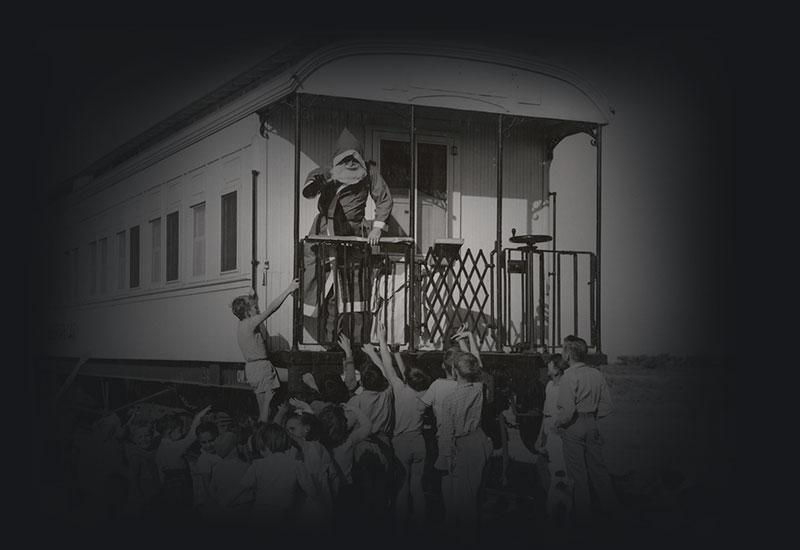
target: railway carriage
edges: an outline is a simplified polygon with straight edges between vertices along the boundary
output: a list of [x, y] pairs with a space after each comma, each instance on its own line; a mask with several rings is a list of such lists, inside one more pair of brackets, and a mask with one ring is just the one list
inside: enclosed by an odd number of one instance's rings
[[[588, 133], [597, 149], [597, 200], [600, 205], [602, 129], [613, 115], [605, 99], [592, 86], [570, 71], [517, 55], [455, 44], [389, 41], [286, 44], [254, 68], [103, 157], [64, 185], [65, 192], [50, 205], [51, 233], [47, 262], [58, 270], [57, 284], [48, 289], [48, 308], [41, 363], [66, 374], [83, 355], [81, 375], [243, 387], [243, 372], [230, 305], [234, 297], [255, 289], [262, 308], [302, 270], [302, 252], [317, 206], [298, 192], [306, 174], [330, 161], [337, 136], [346, 127], [362, 142], [369, 165], [386, 180], [395, 202], [383, 243], [371, 248], [361, 239], [334, 239], [320, 243], [341, 251], [365, 249], [369, 305], [356, 315], [383, 315], [394, 343], [415, 352], [438, 346], [451, 330], [466, 322], [475, 328], [489, 363], [537, 360], [558, 349], [562, 336], [574, 332], [589, 341], [595, 358], [602, 360], [600, 321], [600, 208], [596, 217], [597, 249], [590, 251], [558, 250], [556, 215], [556, 196], [549, 187], [549, 173], [555, 147], [565, 136]], [[267, 323], [276, 362], [288, 366], [340, 362], [324, 338], [303, 328], [301, 299], [290, 300]]]

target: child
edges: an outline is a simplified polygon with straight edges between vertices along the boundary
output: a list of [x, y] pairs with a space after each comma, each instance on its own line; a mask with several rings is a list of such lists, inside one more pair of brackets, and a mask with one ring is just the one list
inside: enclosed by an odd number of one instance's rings
[[[389, 446], [394, 425], [394, 397], [390, 384], [377, 365], [371, 363], [363, 366], [361, 377], [362, 390], [351, 397], [347, 403], [350, 408], [360, 410], [369, 418], [374, 434], [385, 444]], [[352, 363], [352, 351], [348, 337], [342, 334], [339, 339], [339, 344], [345, 352], [345, 363]], [[372, 357], [375, 364], [374, 351], [371, 345], [367, 344], [363, 348], [367, 355]]]
[[422, 483], [426, 456], [425, 442], [422, 434], [423, 416], [426, 406], [419, 398], [431, 384], [431, 377], [420, 369], [413, 367], [406, 369], [400, 353], [394, 354], [398, 365], [405, 378], [398, 375], [391, 363], [392, 359], [387, 343], [385, 329], [382, 323], [378, 323], [378, 334], [381, 358], [374, 357], [374, 350], [370, 355], [393, 387], [395, 422], [392, 444], [396, 456], [404, 470], [402, 485], [396, 499], [396, 518], [399, 528], [404, 528], [409, 519], [417, 526], [421, 526], [425, 518], [426, 504]]
[[[433, 381], [423, 395], [419, 398], [423, 405], [431, 407], [435, 419], [437, 442], [442, 432], [443, 401], [458, 385], [453, 372], [453, 364], [460, 357], [468, 354], [452, 347], [445, 350], [440, 368], [445, 378], [438, 378]], [[451, 486], [453, 477], [446, 471], [436, 473], [435, 478], [440, 478], [443, 504], [445, 514], [452, 510], [453, 504], [450, 500], [453, 494]], [[436, 443], [431, 446], [431, 458], [429, 462], [438, 461], [438, 453], [439, 445]], [[432, 468], [437, 468], [434, 462]]]
[[179, 414], [172, 414], [164, 417], [161, 428], [162, 436], [156, 452], [155, 459], [162, 485], [162, 498], [168, 513], [172, 513], [177, 509], [190, 507], [192, 491], [191, 476], [184, 455], [196, 439], [195, 431], [202, 419], [210, 411], [211, 405], [196, 413], [187, 432], [184, 428], [183, 420]]
[[289, 295], [299, 288], [299, 279], [294, 279], [286, 289], [274, 300], [267, 307], [266, 312], [260, 314], [257, 301], [254, 295], [239, 296], [233, 301], [231, 306], [234, 314], [239, 320], [237, 331], [237, 340], [245, 360], [245, 371], [246, 379], [255, 392], [259, 409], [259, 421], [267, 422], [269, 415], [270, 404], [274, 393], [280, 386], [280, 381], [276, 369], [267, 358], [265, 339], [265, 331], [263, 332], [263, 323], [279, 308]]
[[315, 503], [306, 498], [301, 505], [300, 516], [307, 521], [312, 521], [316, 523], [323, 523], [328, 520], [333, 508], [333, 501], [342, 482], [338, 469], [327, 449], [318, 441], [311, 439], [316, 418], [308, 404], [292, 399], [292, 405], [298, 407], [292, 412], [288, 412], [283, 420], [285, 428], [292, 438], [294, 443], [298, 450], [297, 458], [302, 461], [308, 470], [314, 484], [318, 499]]
[[313, 500], [317, 498], [311, 478], [303, 463], [295, 459], [289, 434], [277, 424], [268, 424], [259, 431], [258, 436], [262, 450], [262, 458], [256, 459], [247, 469], [241, 479], [239, 491], [228, 500], [229, 505], [233, 504], [243, 495], [249, 491], [254, 491], [254, 501], [252, 513], [252, 519], [259, 524], [285, 527], [286, 523], [291, 520], [291, 513], [301, 493]]
[[213, 420], [218, 428], [219, 434], [215, 442], [215, 450], [217, 455], [224, 459], [235, 449], [238, 443], [238, 437], [235, 431], [231, 431], [230, 427], [232, 423], [232, 418], [226, 412], [218, 411], [214, 416]]
[[222, 459], [216, 454], [215, 443], [219, 433], [215, 423], [208, 421], [203, 421], [197, 427], [195, 431], [201, 451], [193, 467], [194, 504], [196, 509], [205, 516], [209, 510], [209, 504], [211, 500], [210, 485], [214, 467]]
[[553, 354], [548, 360], [547, 365], [548, 381], [545, 388], [545, 399], [543, 407], [543, 418], [537, 445], [537, 450], [544, 451], [548, 459], [548, 468], [552, 476], [558, 471], [565, 469], [561, 437], [554, 425], [554, 420], [557, 410], [557, 404], [559, 385], [565, 366], [560, 354]]
[[209, 491], [213, 502], [209, 516], [215, 523], [225, 525], [234, 525], [242, 523], [248, 512], [250, 503], [244, 502], [229, 506], [228, 502], [240, 491], [240, 482], [252, 461], [246, 445], [253, 430], [245, 426], [239, 424], [227, 427], [227, 433], [235, 438], [235, 445], [213, 468]]
[[[354, 447], [359, 443], [365, 440], [372, 432], [372, 425], [368, 417], [358, 409], [351, 409], [346, 405], [327, 405], [318, 415], [321, 427], [321, 441], [331, 453], [337, 466], [344, 485], [352, 484], [352, 472], [354, 460]], [[351, 414], [349, 419], [347, 413]]]
[[454, 362], [457, 386], [442, 400], [437, 468], [448, 471], [452, 477], [451, 498], [444, 500], [450, 503], [452, 511], [448, 510], [448, 520], [452, 523], [460, 523], [462, 527], [477, 527], [478, 513], [478, 495], [482, 480], [484, 467], [491, 452], [491, 443], [480, 426], [483, 402], [483, 392], [479, 364], [477, 358], [469, 354], [459, 354]]
[[125, 449], [130, 472], [129, 479], [128, 510], [132, 515], [137, 516], [149, 512], [160, 489], [159, 475], [155, 460], [155, 448], [153, 434], [153, 429], [150, 422], [131, 425], [130, 440]]

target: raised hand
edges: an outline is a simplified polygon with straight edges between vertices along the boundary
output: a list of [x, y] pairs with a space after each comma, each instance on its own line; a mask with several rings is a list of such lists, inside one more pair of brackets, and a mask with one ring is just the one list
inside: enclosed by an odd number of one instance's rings
[[286, 291], [287, 294], [290, 294], [294, 292], [298, 289], [299, 289], [300, 283], [299, 277], [292, 280], [292, 281], [287, 288]]
[[313, 414], [313, 410], [309, 404], [299, 399], [293, 397], [289, 399], [289, 404], [296, 409], [300, 410], [300, 411], [309, 413]]
[[348, 358], [352, 357], [352, 350], [349, 338], [343, 333], [339, 335], [338, 342], [339, 345], [343, 350]]
[[200, 423], [202, 419], [211, 409], [213, 405], [209, 405], [203, 409], [196, 414], [194, 418], [192, 423], [192, 427], [191, 431], [194, 432], [194, 430]]
[[455, 341], [467, 337], [469, 333], [469, 329], [468, 324], [465, 323], [460, 326], [458, 330], [454, 333], [452, 337]]
[[387, 341], [386, 338], [386, 328], [382, 320], [379, 319], [377, 322], [377, 334], [380, 345], [385, 345]]
[[376, 352], [374, 347], [370, 344], [365, 344], [361, 347], [364, 352], [377, 366], [382, 367], [382, 360], [378, 356]]

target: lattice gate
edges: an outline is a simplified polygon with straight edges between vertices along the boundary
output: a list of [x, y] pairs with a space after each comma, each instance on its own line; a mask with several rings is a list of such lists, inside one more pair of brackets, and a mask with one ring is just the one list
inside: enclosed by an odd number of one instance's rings
[[424, 347], [429, 344], [438, 346], [464, 323], [469, 323], [482, 349], [492, 349], [495, 344], [495, 335], [496, 325], [494, 313], [494, 264], [481, 249], [475, 254], [470, 248], [460, 255], [439, 255], [433, 247], [428, 250], [420, 270], [420, 345]]

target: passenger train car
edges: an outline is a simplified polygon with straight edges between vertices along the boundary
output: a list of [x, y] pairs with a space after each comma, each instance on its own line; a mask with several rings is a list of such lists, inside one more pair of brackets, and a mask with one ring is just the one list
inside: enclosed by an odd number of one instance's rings
[[[42, 359], [67, 372], [79, 357], [89, 358], [82, 371], [102, 376], [234, 385], [242, 383], [241, 362], [230, 305], [234, 298], [255, 289], [262, 309], [298, 274], [298, 244], [306, 235], [316, 212], [316, 201], [302, 198], [298, 191], [308, 171], [329, 164], [337, 136], [346, 127], [363, 143], [366, 157], [388, 183], [394, 199], [392, 232], [407, 239], [413, 253], [396, 261], [413, 280], [393, 342], [421, 350], [441, 342], [445, 325], [472, 322], [487, 353], [543, 353], [554, 352], [563, 334], [576, 333], [590, 341], [594, 352], [600, 354], [600, 251], [557, 251], [555, 200], [548, 181], [554, 148], [564, 137], [582, 132], [591, 135], [598, 150], [598, 199], [601, 188], [601, 131], [613, 114], [602, 94], [570, 71], [515, 54], [441, 42], [384, 41], [287, 44], [244, 75], [185, 108], [85, 169], [51, 207], [52, 237], [46, 257], [58, 274], [49, 290]], [[272, 349], [290, 359], [326, 353], [313, 334], [298, 329], [299, 300], [290, 300], [267, 321]], [[543, 245], [512, 236], [546, 235]]]

